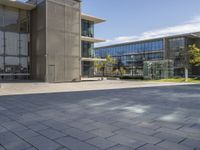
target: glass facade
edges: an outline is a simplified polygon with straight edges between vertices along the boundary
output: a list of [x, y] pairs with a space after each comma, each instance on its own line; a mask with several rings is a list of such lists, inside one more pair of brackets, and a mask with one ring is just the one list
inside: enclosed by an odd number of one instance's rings
[[94, 37], [94, 22], [89, 21], [87, 20], [83, 20], [83, 18], [81, 22], [82, 30], [82, 36], [93, 37]]
[[96, 57], [100, 57], [105, 58], [107, 54], [113, 57], [120, 56], [127, 54], [132, 54], [148, 52], [157, 51], [163, 50], [163, 41], [161, 38], [160, 40], [144, 42], [136, 42], [127, 44], [123, 44], [114, 46], [99, 48], [96, 49], [95, 54]]
[[94, 63], [92, 62], [87, 61], [83, 61], [82, 64], [82, 77], [84, 77], [89, 78], [94, 76]]
[[101, 58], [105, 58], [107, 54], [108, 55], [112, 56], [116, 62], [125, 68], [126, 68], [127, 75], [133, 75], [131, 74], [138, 75], [142, 75], [143, 63], [144, 61], [157, 60], [163, 59], [164, 46], [164, 42], [163, 39], [159, 39], [157, 40], [148, 41], [140, 42], [136, 42], [124, 44], [117, 45], [113, 46], [98, 48], [95, 49], [95, 57]]
[[[81, 43], [81, 56], [84, 58], [94, 58], [95, 54], [94, 56], [94, 44], [93, 42], [83, 41]], [[81, 21], [82, 31], [82, 36], [90, 37], [93, 38], [94, 36], [94, 22], [93, 22], [86, 20], [82, 19]], [[90, 61], [82, 61], [82, 67], [81, 65], [82, 71], [82, 77], [93, 77], [94, 73], [94, 62]]]
[[94, 58], [94, 43], [83, 41], [82, 42], [82, 57], [89, 58]]
[[174, 69], [175, 69], [174, 71], [176, 76], [184, 76], [184, 66], [187, 65], [188, 62], [186, 62], [186, 39], [184, 37], [180, 37], [178, 38], [171, 38], [168, 40], [169, 50], [168, 52], [169, 58], [170, 59], [174, 61]]
[[[19, 75], [24, 76], [28, 75], [29, 71], [29, 12], [28, 12], [24, 10], [14, 8], [2, 6], [0, 6], [0, 72], [1, 78], [5, 78], [6, 76], [13, 75]], [[15, 76], [16, 79], [19, 76]]]

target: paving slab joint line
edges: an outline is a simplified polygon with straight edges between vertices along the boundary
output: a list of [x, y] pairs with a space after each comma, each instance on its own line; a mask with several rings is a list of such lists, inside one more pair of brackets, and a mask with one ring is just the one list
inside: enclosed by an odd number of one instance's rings
[[149, 143], [146, 143], [142, 145], [134, 149], [136, 150], [148, 144]]
[[175, 130], [178, 130], [186, 126], [183, 125], [178, 128]]
[[[153, 137], [158, 134], [163, 132], [158, 131], [150, 135]], [[155, 132], [157, 130], [156, 128]]]
[[155, 144], [153, 145], [157, 145], [167, 140], [164, 140], [166, 139], [162, 140], [158, 142]]
[[94, 137], [89, 138], [85, 140], [83, 140], [77, 139], [80, 141], [85, 142], [92, 139], [99, 137], [95, 135]]
[[[23, 138], [19, 136], [14, 132], [11, 130], [7, 130], [9, 131], [19, 138], [26, 143], [30, 144], [31, 146], [37, 149], [36, 147], [27, 141]], [[7, 150], [7, 149], [6, 148], [6, 150]]]
[[[55, 139], [51, 139], [48, 137], [40, 133], [41, 132], [38, 132], [42, 130], [36, 131], [35, 131], [31, 129], [30, 130], [35, 132], [39, 134], [39, 136], [42, 136], [53, 142], [54, 142], [59, 145], [64, 146], [62, 145], [56, 141], [54, 140], [65, 137], [70, 137], [66, 135], [67, 136], [60, 137]], [[26, 141], [26, 140], [24, 141], [28, 143], [30, 143]], [[48, 129], [51, 127], [47, 128]], [[34, 145], [33, 147], [35, 148]], [[37, 137], [36, 135], [35, 137]], [[52, 127], [52, 129], [53, 129], [53, 128]], [[45, 129], [44, 128], [44, 130], [45, 130]], [[32, 145], [32, 144], [31, 143], [31, 145]]]
[[106, 150], [108, 150], [117, 146], [120, 146], [120, 144], [117, 144], [115, 145], [105, 149]]
[[186, 140], [188, 138], [184, 138], [184, 139], [178, 142], [177, 144], [179, 144]]
[[1, 146], [6, 150], [6, 149], [1, 143], [0, 146]]

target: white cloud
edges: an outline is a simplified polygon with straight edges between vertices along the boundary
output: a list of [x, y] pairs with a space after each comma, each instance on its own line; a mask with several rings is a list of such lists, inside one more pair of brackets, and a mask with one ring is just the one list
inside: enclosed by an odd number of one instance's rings
[[200, 16], [196, 16], [189, 21], [184, 23], [185, 24], [169, 27], [163, 28], [155, 30], [148, 31], [136, 36], [123, 36], [117, 37], [113, 39], [107, 40], [106, 42], [97, 44], [94, 46], [103, 46], [108, 45], [121, 43], [126, 42], [130, 42], [135, 41], [148, 39], [153, 38], [157, 38], [161, 37], [174, 35], [187, 33], [196, 32], [200, 31]]

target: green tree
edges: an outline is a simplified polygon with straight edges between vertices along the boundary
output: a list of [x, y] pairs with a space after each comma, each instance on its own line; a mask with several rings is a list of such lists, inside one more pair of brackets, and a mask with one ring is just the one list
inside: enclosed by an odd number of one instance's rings
[[192, 45], [190, 45], [189, 48], [189, 60], [190, 64], [194, 65], [195, 66], [200, 66], [200, 48], [199, 48], [194, 44]]
[[121, 78], [126, 72], [126, 68], [122, 62], [121, 58], [120, 60], [119, 58], [115, 64], [115, 68], [114, 66], [113, 72], [116, 74], [119, 74]]
[[104, 78], [105, 74], [105, 70], [108, 65], [110, 65], [114, 64], [114, 62], [113, 58], [109, 55], [107, 55], [105, 59], [105, 61], [95, 61], [94, 64], [95, 68], [100, 69], [98, 70], [102, 71], [102, 75]]

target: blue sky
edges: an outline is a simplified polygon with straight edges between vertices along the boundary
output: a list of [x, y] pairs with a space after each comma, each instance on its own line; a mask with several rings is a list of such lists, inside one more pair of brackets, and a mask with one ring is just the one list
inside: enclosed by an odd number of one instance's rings
[[200, 0], [82, 0], [82, 12], [102, 18], [106, 18], [107, 22], [100, 24], [96, 25], [95, 30], [95, 36], [101, 38], [108, 40], [104, 43], [98, 44], [96, 45], [99, 46], [132, 41], [157, 37], [168, 35], [184, 33], [200, 31], [200, 10], [199, 8], [200, 4]]
[[82, 0], [82, 12], [103, 18], [107, 19], [107, 22], [100, 24], [96, 26], [96, 32], [95, 36], [102, 38], [109, 40], [106, 43], [98, 44], [98, 46], [131, 41], [143, 39], [168, 35], [175, 34], [200, 31], [200, 10], [199, 8], [200, 4], [200, 0]]

